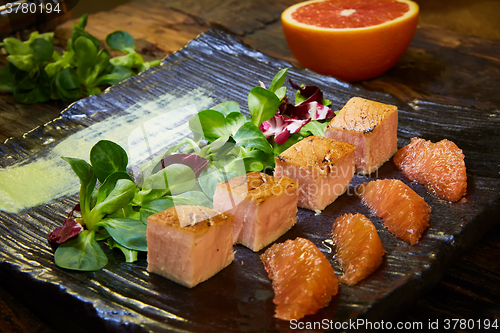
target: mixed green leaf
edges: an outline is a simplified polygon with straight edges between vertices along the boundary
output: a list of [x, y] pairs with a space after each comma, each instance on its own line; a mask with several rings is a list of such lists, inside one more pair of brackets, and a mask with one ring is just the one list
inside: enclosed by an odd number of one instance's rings
[[124, 31], [115, 31], [107, 36], [106, 43], [109, 48], [123, 52], [125, 55], [111, 58], [108, 49], [100, 49], [100, 41], [85, 30], [87, 22], [87, 15], [83, 15], [80, 19], [78, 25], [74, 25], [72, 35], [67, 44], [67, 49], [61, 53], [54, 49], [53, 33], [43, 33], [33, 32], [27, 41], [21, 41], [17, 38], [7, 37], [0, 44], [0, 48], [4, 48], [8, 54], [7, 59], [9, 64], [0, 69], [0, 91], [12, 93], [18, 102], [28, 104], [60, 99], [66, 102], [72, 102], [82, 97], [101, 93], [103, 88], [113, 85], [133, 76], [150, 67], [159, 64], [159, 60], [145, 62], [141, 55], [135, 51], [135, 42], [132, 36]]
[[[297, 91], [295, 104], [289, 103], [284, 85], [288, 68], [278, 72], [267, 90], [263, 84], [250, 90], [247, 105], [250, 116], [243, 114], [237, 102], [229, 101], [217, 105], [211, 109], [201, 111], [188, 121], [192, 136], [167, 149], [165, 153], [141, 166], [142, 176], [137, 182], [127, 173], [128, 157], [126, 152], [114, 142], [101, 140], [90, 151], [90, 164], [84, 160], [67, 157], [63, 157], [80, 179], [80, 202], [70, 214], [62, 226], [49, 235], [49, 241], [55, 250], [55, 261], [58, 266], [76, 270], [99, 270], [107, 264], [107, 258], [98, 242], [105, 241], [110, 248], [120, 249], [129, 263], [137, 260], [138, 251], [147, 251], [146, 234], [147, 218], [151, 215], [172, 207], [185, 204], [211, 207], [217, 183], [254, 171], [271, 172], [274, 168], [274, 158], [287, 148], [305, 137], [312, 135], [322, 135], [326, 124], [325, 119], [335, 115], [325, 104], [329, 104], [317, 87], [292, 85]], [[280, 128], [281, 133], [272, 137], [265, 134], [276, 122], [281, 120], [285, 123], [301, 123], [292, 130], [287, 125]], [[110, 42], [113, 47], [125, 50], [133, 47], [122, 35], [118, 35]], [[75, 210], [80, 212], [81, 218], [72, 218]], [[286, 140], [278, 142], [276, 138], [284, 138], [282, 133], [286, 133]]]

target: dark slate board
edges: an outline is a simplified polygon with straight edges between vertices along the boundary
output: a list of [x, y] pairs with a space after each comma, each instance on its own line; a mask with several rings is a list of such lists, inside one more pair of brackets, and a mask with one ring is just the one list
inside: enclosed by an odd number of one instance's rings
[[[354, 176], [351, 189], [319, 215], [300, 209], [297, 225], [277, 241], [282, 241], [300, 236], [310, 239], [325, 253], [338, 273], [339, 269], [332, 257], [327, 240], [335, 217], [348, 212], [360, 212], [369, 215], [377, 228], [387, 253], [382, 267], [366, 280], [353, 287], [341, 286], [339, 293], [326, 308], [303, 320], [312, 322], [327, 319], [339, 323], [363, 317], [372, 321], [390, 319], [437, 283], [445, 270], [455, 259], [474, 244], [494, 222], [499, 212], [499, 176], [500, 156], [496, 151], [500, 141], [496, 133], [500, 119], [478, 109], [417, 101], [405, 105], [389, 95], [368, 92], [337, 80], [307, 71], [290, 69], [288, 77], [295, 82], [320, 86], [335, 108], [339, 110], [350, 97], [359, 96], [397, 105], [399, 109], [399, 146], [406, 144], [413, 135], [436, 141], [447, 137], [464, 150], [469, 180], [468, 192], [465, 202], [451, 204], [430, 196], [420, 185], [408, 182], [390, 161], [371, 177]], [[102, 271], [86, 273], [63, 270], [54, 265], [52, 253], [46, 242], [46, 235], [59, 224], [78, 199], [75, 195], [14, 214], [0, 213], [0, 281], [20, 298], [39, 308], [46, 318], [62, 328], [83, 331], [102, 329], [113, 331], [202, 331], [206, 332], [257, 331], [291, 331], [289, 323], [273, 318], [274, 310], [272, 287], [257, 254], [241, 246], [235, 246], [236, 258], [230, 266], [211, 279], [190, 290], [146, 271], [146, 255], [133, 264], [123, 263], [121, 253], [106, 251], [111, 261]], [[53, 121], [19, 138], [13, 139], [0, 146], [0, 165], [5, 166], [21, 160], [33, 160], [42, 155], [55, 143], [71, 134], [121, 111], [138, 101], [150, 99], [167, 92], [181, 93], [202, 86], [211, 92], [211, 97], [217, 102], [236, 100], [245, 109], [248, 91], [260, 81], [269, 82], [277, 71], [290, 64], [273, 59], [245, 46], [237, 39], [219, 31], [210, 31], [201, 35], [178, 52], [166, 58], [160, 66], [110, 89], [104, 94], [84, 99], [72, 105]], [[381, 220], [373, 217], [352, 193], [355, 186], [374, 177], [403, 179], [432, 206], [431, 225], [418, 245], [411, 246], [395, 238], [384, 229]]]

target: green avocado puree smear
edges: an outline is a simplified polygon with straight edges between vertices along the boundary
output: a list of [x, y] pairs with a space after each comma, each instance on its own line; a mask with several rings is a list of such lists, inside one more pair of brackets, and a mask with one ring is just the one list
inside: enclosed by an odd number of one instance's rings
[[171, 94], [164, 94], [153, 100], [137, 103], [115, 115], [71, 135], [50, 149], [46, 154], [32, 162], [28, 163], [21, 161], [16, 164], [0, 169], [0, 210], [10, 213], [17, 213], [24, 209], [33, 207], [67, 195], [72, 195], [78, 192], [80, 185], [78, 177], [74, 174], [69, 165], [60, 157], [71, 157], [89, 160], [89, 153], [93, 145], [100, 140], [110, 140], [116, 142], [126, 150], [129, 157], [129, 165], [134, 166], [165, 150], [174, 143], [186, 137], [190, 132], [188, 124], [188, 119], [194, 116], [198, 110], [208, 108], [213, 102], [209, 90], [200, 87], [191, 91], [184, 91], [182, 96]]

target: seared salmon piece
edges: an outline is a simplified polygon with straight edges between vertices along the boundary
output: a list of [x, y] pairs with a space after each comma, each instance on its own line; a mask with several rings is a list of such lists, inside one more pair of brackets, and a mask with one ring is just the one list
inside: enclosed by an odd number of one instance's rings
[[320, 309], [328, 305], [332, 297], [338, 293], [338, 281], [333, 268], [324, 254], [310, 241], [300, 237], [293, 240], [288, 240], [283, 243], [274, 244], [260, 256], [268, 275], [271, 280], [275, 295], [273, 301], [276, 305], [275, 317], [284, 320], [300, 319], [307, 315], [314, 314]]
[[376, 180], [361, 184], [357, 191], [363, 202], [365, 204], [373, 210], [377, 217], [381, 218], [389, 231], [402, 240], [412, 245], [416, 244], [429, 225], [431, 208], [425, 201], [425, 200], [399, 179], [385, 179], [381, 180]]
[[325, 129], [324, 137], [348, 142], [356, 145], [355, 156], [356, 154], [356, 172], [362, 174], [369, 174], [375, 171], [393, 156], [397, 150], [397, 138], [398, 110], [396, 106], [381, 103], [357, 97], [352, 97], [340, 111], [330, 122]]
[[343, 275], [339, 277], [339, 281], [348, 285], [353, 285], [364, 279], [374, 272], [382, 263], [385, 252], [382, 243], [375, 227], [371, 221], [361, 213], [353, 214], [348, 213], [337, 218], [332, 229], [332, 236], [336, 251], [335, 257], [343, 271]]
[[454, 142], [444, 139], [436, 143], [419, 138], [412, 138], [410, 144], [398, 150], [393, 160], [397, 167], [401, 169], [406, 176], [411, 180], [415, 180], [425, 186], [428, 192], [442, 199], [449, 201], [458, 201], [466, 194], [467, 184], [467, 178], [463, 152]]
[[286, 176], [297, 181], [300, 186], [299, 193], [298, 206], [304, 208], [312, 210], [319, 213], [346, 191], [351, 181], [355, 171], [355, 146], [352, 144], [328, 138], [313, 136], [309, 136], [293, 145], [275, 158], [276, 165], [274, 173], [275, 177], [279, 177]]
[[231, 263], [234, 259], [233, 244], [233, 216], [219, 212], [209, 208], [198, 206], [182, 205], [173, 207], [149, 216], [147, 220], [147, 259], [148, 263], [147, 270], [160, 275], [187, 287], [191, 288], [213, 276]]
[[298, 183], [287, 177], [278, 178], [259, 172], [251, 172], [244, 176], [236, 177], [228, 181], [221, 182], [217, 184], [213, 200], [214, 208], [219, 211], [226, 212], [234, 216], [234, 222], [233, 243], [243, 245], [256, 252], [273, 242], [295, 225], [296, 221], [298, 194]]

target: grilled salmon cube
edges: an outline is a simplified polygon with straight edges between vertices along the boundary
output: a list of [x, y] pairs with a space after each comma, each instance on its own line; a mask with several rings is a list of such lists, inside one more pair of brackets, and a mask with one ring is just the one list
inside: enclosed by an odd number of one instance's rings
[[147, 259], [148, 263], [147, 270], [160, 275], [187, 287], [191, 288], [213, 276], [231, 263], [235, 257], [232, 246], [233, 232], [233, 216], [219, 212], [209, 208], [198, 206], [182, 205], [173, 207], [149, 216], [147, 220], [147, 246], [148, 250]]
[[331, 121], [325, 129], [324, 137], [348, 142], [356, 145], [355, 156], [356, 154], [356, 172], [362, 174], [369, 174], [375, 171], [393, 156], [397, 150], [397, 138], [398, 110], [396, 106], [381, 103], [357, 97], [352, 97]]
[[355, 145], [337, 140], [315, 136], [310, 136], [293, 145], [275, 158], [276, 165], [274, 173], [275, 177], [281, 177], [285, 176], [297, 181], [300, 186], [298, 204], [299, 207], [309, 209], [319, 213], [346, 191], [350, 183], [355, 172]]
[[273, 242], [295, 225], [296, 221], [298, 194], [298, 183], [287, 177], [278, 178], [259, 172], [251, 172], [244, 176], [236, 177], [228, 181], [221, 182], [217, 184], [213, 200], [214, 208], [219, 211], [226, 212], [234, 216], [234, 223], [233, 242], [247, 247], [256, 252]]

